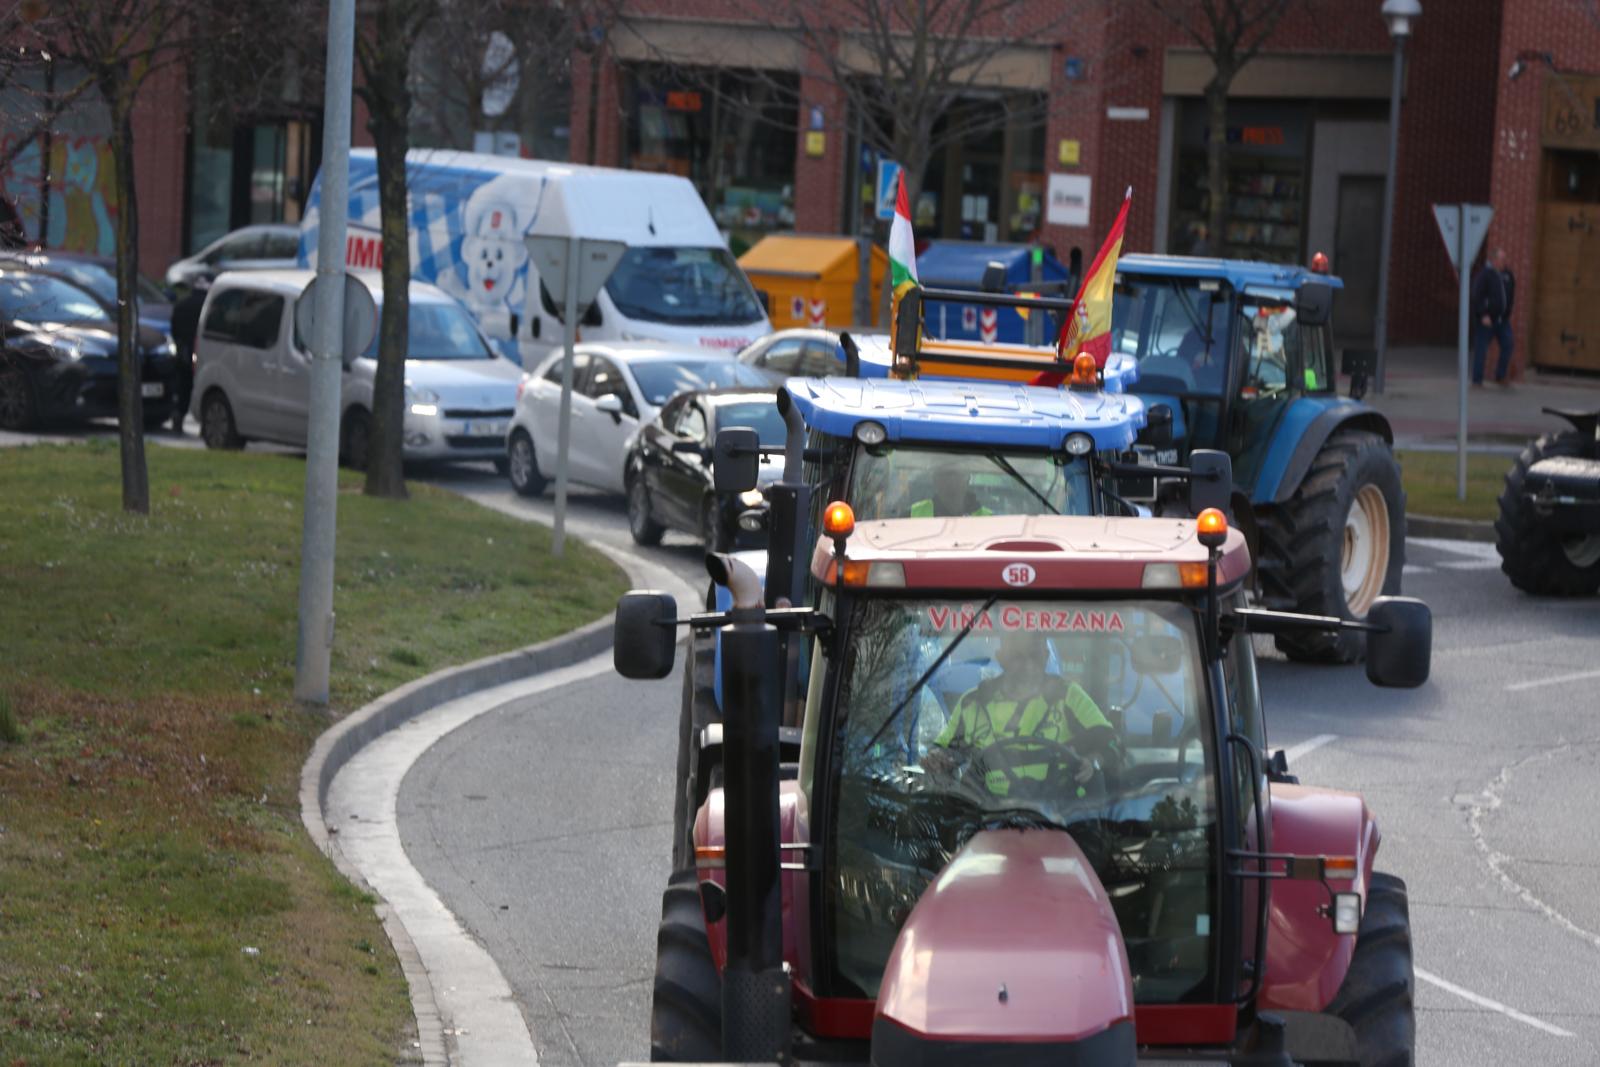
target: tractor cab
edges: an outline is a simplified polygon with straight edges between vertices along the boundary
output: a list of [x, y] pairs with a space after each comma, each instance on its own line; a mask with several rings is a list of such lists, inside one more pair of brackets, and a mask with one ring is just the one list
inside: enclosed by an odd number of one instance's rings
[[[630, 593], [618, 606], [615, 662], [625, 677], [663, 677], [672, 670], [678, 624], [720, 629], [725, 646], [722, 776], [700, 804], [666, 899], [652, 1025], [655, 1058], [688, 1061], [1133, 1064], [1142, 1056], [1244, 1064], [1375, 1063], [1410, 1049], [1410, 963], [1382, 902], [1398, 882], [1373, 871], [1377, 827], [1358, 797], [1296, 786], [1281, 758], [1270, 759], [1249, 634], [1358, 626], [1370, 636], [1367, 676], [1378, 685], [1418, 686], [1427, 679], [1431, 622], [1421, 601], [1385, 597], [1360, 624], [1245, 607], [1242, 589], [1251, 568], [1246, 541], [1214, 507], [1194, 519], [1035, 515], [862, 519], [837, 501], [826, 506], [808, 569], [819, 593], [813, 607], [763, 607], [759, 580], [728, 556], [707, 557], [712, 576], [735, 594], [729, 609], [682, 619], [666, 594]], [[796, 758], [785, 764], [780, 743], [784, 648], [812, 649]], [[1378, 930], [1363, 925], [1363, 906], [1384, 922]]]

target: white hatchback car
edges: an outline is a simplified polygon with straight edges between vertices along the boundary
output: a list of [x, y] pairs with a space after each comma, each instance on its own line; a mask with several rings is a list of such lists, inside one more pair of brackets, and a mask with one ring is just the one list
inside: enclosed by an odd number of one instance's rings
[[[315, 274], [310, 270], [252, 271], [221, 274], [207, 296], [196, 341], [196, 367], [192, 406], [208, 448], [239, 448], [249, 439], [304, 446], [307, 434], [310, 354], [295, 328], [294, 303]], [[403, 455], [406, 461], [492, 460], [498, 469], [505, 470], [505, 440], [522, 371], [489, 347], [467, 310], [432, 284], [410, 282]], [[368, 350], [349, 362], [342, 375], [340, 455], [343, 462], [357, 469], [366, 468], [378, 341], [375, 337]], [[381, 308], [381, 276], [371, 272], [356, 272]]]
[[[641, 425], [652, 419], [663, 404], [684, 390], [767, 385], [768, 375], [727, 355], [699, 348], [673, 347], [651, 342], [588, 342], [574, 347], [568, 481], [619, 494], [625, 493], [625, 466], [629, 448]], [[505, 444], [511, 483], [520, 495], [537, 496], [556, 476], [563, 353], [558, 350], [539, 364], [518, 386], [516, 409]]]

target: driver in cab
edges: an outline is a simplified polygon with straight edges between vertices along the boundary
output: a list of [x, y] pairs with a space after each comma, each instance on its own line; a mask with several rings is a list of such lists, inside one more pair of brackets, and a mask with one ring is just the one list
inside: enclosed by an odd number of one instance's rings
[[910, 518], [921, 518], [971, 516], [988, 516], [993, 514], [992, 510], [980, 503], [971, 489], [967, 472], [957, 466], [947, 466], [936, 470], [933, 475], [931, 495], [912, 502], [908, 512]]
[[995, 659], [1002, 671], [964, 694], [922, 764], [931, 772], [951, 774], [967, 766], [982, 769], [985, 788], [994, 796], [1009, 796], [1015, 783], [1071, 780], [1062, 784], [1062, 792], [1083, 798], [1096, 771], [1096, 761], [1108, 762], [1116, 750], [1115, 730], [1094, 700], [1079, 684], [1046, 672], [1049, 648], [1045, 634], [1035, 631], [1009, 631], [1002, 637]]

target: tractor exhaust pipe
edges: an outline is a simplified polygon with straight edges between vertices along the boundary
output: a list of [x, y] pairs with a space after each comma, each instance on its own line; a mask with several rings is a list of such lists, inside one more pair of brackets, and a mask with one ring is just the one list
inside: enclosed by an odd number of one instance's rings
[[747, 568], [726, 556], [708, 558], [708, 564], [721, 570], [736, 598], [732, 622], [722, 629], [722, 677], [725, 713], [723, 724], [727, 909], [726, 913], [727, 955], [722, 988], [723, 1059], [738, 1062], [776, 1061], [786, 1054], [790, 1029], [790, 981], [783, 962], [779, 844], [779, 733], [782, 687], [780, 631], [765, 621], [759, 590]]

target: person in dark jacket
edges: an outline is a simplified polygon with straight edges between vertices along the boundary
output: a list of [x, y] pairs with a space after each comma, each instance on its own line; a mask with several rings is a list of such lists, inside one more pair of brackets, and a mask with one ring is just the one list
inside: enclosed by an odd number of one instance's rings
[[1499, 358], [1494, 381], [1503, 387], [1509, 386], [1509, 373], [1514, 347], [1510, 319], [1514, 304], [1515, 278], [1507, 266], [1504, 248], [1496, 247], [1474, 280], [1471, 291], [1471, 304], [1475, 320], [1472, 378], [1474, 386], [1482, 386], [1488, 345], [1491, 335], [1496, 339], [1499, 349]]
[[198, 278], [173, 307], [170, 329], [177, 351], [177, 401], [172, 418], [174, 430], [181, 433], [191, 400], [194, 381], [195, 364], [194, 353], [201, 312], [210, 284], [207, 279]]

